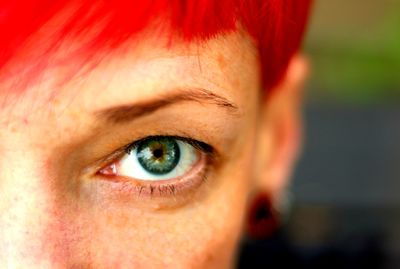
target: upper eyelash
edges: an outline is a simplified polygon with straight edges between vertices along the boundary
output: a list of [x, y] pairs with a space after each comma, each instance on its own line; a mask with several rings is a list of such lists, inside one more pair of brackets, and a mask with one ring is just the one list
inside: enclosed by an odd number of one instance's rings
[[[193, 180], [196, 185], [206, 181], [209, 173], [213, 169], [217, 166], [220, 160], [220, 154], [213, 146], [187, 136], [186, 137], [170, 135], [150, 135], [135, 141], [122, 147], [113, 153], [108, 158], [107, 165], [108, 165], [120, 159], [125, 154], [127, 154], [145, 140], [159, 137], [176, 139], [187, 143], [202, 152], [205, 159], [203, 170], [200, 174], [196, 176], [199, 179]], [[135, 193], [139, 196], [142, 196], [144, 192], [151, 197], [156, 196], [175, 196], [179, 193], [184, 193], [182, 188], [186, 189], [187, 188], [191, 189], [192, 187], [184, 186], [187, 185], [177, 182], [162, 182], [158, 183], [148, 182], [142, 185], [136, 185], [129, 181], [124, 181], [123, 178], [117, 179], [120, 178], [116, 175], [116, 176], [107, 177], [121, 183], [120, 186], [122, 192], [133, 190], [136, 190], [131, 193]], [[102, 165], [96, 169], [96, 174], [102, 176], [99, 172], [100, 172], [102, 168], [107, 166]]]
[[197, 140], [192, 138], [186, 137], [177, 136], [159, 135], [155, 135], [153, 136], [148, 136], [142, 139], [135, 141], [134, 142], [127, 145], [124, 150], [128, 154], [133, 150], [142, 142], [149, 139], [165, 138], [165, 137], [174, 139], [179, 140], [185, 142], [189, 144], [195, 148], [207, 154], [208, 154], [212, 155], [214, 152], [214, 148], [206, 143]]
[[97, 163], [96, 168], [96, 174], [98, 174], [103, 168], [120, 159], [124, 154], [128, 154], [137, 147], [139, 143], [140, 143], [146, 139], [149, 139], [157, 137], [166, 137], [176, 139], [187, 143], [199, 150], [207, 155], [206, 160], [207, 160], [206, 167], [217, 165], [220, 160], [220, 154], [216, 151], [214, 147], [206, 143], [190, 137], [186, 136], [187, 137], [172, 135], [150, 135], [140, 139], [136, 140], [122, 147], [115, 151], [110, 155]]

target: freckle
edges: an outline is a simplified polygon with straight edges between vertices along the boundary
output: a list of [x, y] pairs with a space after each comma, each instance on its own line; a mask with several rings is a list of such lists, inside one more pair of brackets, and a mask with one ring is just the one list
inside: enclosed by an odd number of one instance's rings
[[81, 112], [77, 111], [71, 111], [69, 114], [72, 119], [75, 120], [79, 120], [81, 118], [82, 114]]
[[221, 54], [219, 54], [217, 58], [217, 60], [218, 64], [221, 69], [225, 69], [227, 64], [226, 63], [225, 57]]
[[233, 80], [233, 85], [237, 85], [235, 86], [239, 87], [241, 86], [240, 79], [238, 77], [235, 77]]
[[12, 133], [14, 133], [18, 132], [18, 128], [13, 124], [10, 124], [7, 126]]
[[108, 224], [113, 226], [117, 228], [121, 228], [125, 227], [129, 225], [129, 217], [123, 214], [118, 214], [117, 216], [113, 215], [109, 215], [105, 218], [107, 219], [106, 221]]

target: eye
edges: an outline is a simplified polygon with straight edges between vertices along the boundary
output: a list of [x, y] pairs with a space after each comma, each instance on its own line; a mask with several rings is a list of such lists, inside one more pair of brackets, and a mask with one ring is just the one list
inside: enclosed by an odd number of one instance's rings
[[201, 155], [210, 150], [210, 146], [201, 142], [195, 140], [166, 136], [153, 136], [137, 141], [127, 148], [124, 154], [120, 159], [103, 169], [99, 172], [104, 175], [111, 175], [145, 181], [163, 181], [178, 178], [183, 176], [187, 173], [199, 162]]

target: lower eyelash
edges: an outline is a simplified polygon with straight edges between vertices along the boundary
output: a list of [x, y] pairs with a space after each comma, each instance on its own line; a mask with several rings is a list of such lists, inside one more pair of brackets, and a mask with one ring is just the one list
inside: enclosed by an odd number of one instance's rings
[[[175, 186], [177, 185], [170, 183], [165, 184], [156, 186], [149, 184], [148, 188], [150, 189], [150, 194], [152, 197], [156, 193], [161, 194], [158, 196], [174, 196], [178, 194], [179, 194], [179, 189]], [[200, 176], [201, 180], [200, 185], [204, 183], [207, 179], [207, 172], [206, 172], [202, 175]], [[139, 191], [139, 195], [140, 197], [142, 190], [143, 192], [143, 188], [147, 188], [145, 186], [141, 186], [141, 190]]]
[[113, 186], [113, 190], [128, 195], [134, 195], [140, 197], [144, 197], [146, 196], [151, 198], [156, 197], [167, 197], [176, 196], [179, 194], [185, 195], [194, 191], [206, 181], [207, 176], [213, 163], [213, 159], [210, 154], [202, 153], [201, 159], [192, 169], [190, 174], [177, 179], [159, 181], [158, 183], [146, 181], [132, 180], [134, 179], [117, 176], [107, 176], [107, 180], [114, 182]]

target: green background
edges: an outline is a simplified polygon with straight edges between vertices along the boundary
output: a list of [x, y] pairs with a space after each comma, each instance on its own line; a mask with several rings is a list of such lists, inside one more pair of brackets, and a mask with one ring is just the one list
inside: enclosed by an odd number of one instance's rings
[[311, 60], [312, 70], [308, 92], [309, 102], [334, 102], [365, 105], [387, 103], [400, 103], [400, 0], [315, 0], [312, 16], [304, 45], [304, 50]]

